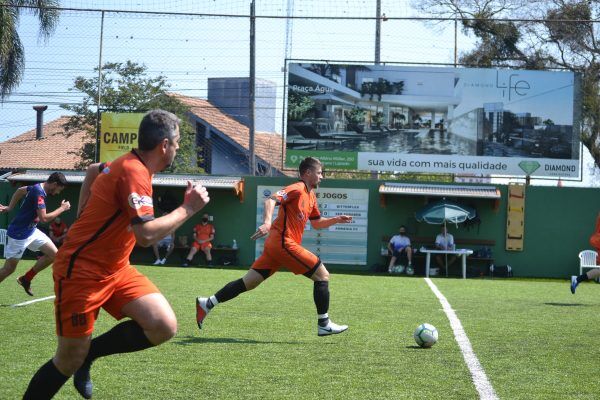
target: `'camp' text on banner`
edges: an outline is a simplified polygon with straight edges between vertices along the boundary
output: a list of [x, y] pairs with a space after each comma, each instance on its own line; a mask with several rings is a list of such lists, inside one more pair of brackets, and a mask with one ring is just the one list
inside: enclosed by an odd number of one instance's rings
[[99, 162], [111, 161], [126, 153], [138, 145], [138, 130], [140, 122], [145, 114], [141, 113], [102, 113], [101, 120], [101, 129], [99, 141], [100, 145], [100, 155]]

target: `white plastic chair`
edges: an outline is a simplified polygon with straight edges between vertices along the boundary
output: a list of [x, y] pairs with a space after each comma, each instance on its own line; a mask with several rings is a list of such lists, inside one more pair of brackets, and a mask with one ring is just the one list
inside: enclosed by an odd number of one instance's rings
[[6, 246], [7, 236], [7, 230], [5, 229], [0, 229], [0, 245], [4, 246], [3, 247], [3, 254], [2, 252], [3, 256], [5, 251]]
[[583, 269], [586, 268], [600, 268], [600, 265], [596, 265], [596, 259], [598, 254], [596, 251], [592, 250], [584, 250], [579, 253], [580, 263], [580, 274], [583, 274]]

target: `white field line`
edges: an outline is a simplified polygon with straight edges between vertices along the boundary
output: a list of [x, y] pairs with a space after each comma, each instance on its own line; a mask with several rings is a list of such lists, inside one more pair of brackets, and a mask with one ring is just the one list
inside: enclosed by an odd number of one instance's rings
[[452, 328], [456, 340], [458, 344], [466, 364], [471, 374], [473, 382], [479, 395], [480, 399], [489, 400], [497, 400], [498, 398], [481, 364], [477, 358], [473, 350], [470, 342], [462, 325], [455, 312], [448, 301], [429, 277], [424, 279], [440, 302]]
[[56, 297], [53, 295], [51, 296], [45, 297], [32, 300], [16, 304], [10, 306], [12, 307], [20, 307], [25, 306], [38, 302], [54, 299]]

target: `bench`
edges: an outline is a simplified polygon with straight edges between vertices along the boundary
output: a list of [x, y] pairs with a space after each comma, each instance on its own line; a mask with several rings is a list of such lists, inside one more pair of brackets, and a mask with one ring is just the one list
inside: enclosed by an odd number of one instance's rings
[[[483, 254], [482, 249], [494, 247], [496, 243], [496, 240], [473, 238], [456, 238], [455, 236], [454, 241], [457, 248], [467, 248], [473, 250], [473, 254], [467, 256], [466, 260], [468, 264], [479, 263], [485, 263], [487, 268], [488, 267], [494, 264], [494, 258]], [[411, 241], [411, 246], [413, 250], [413, 265], [415, 265], [418, 260], [422, 265], [426, 257], [423, 253], [419, 252], [420, 247], [424, 247], [430, 249], [435, 249], [435, 237], [421, 237], [417, 236], [413, 237], [409, 237]], [[382, 255], [386, 261], [386, 267], [389, 263], [389, 257], [391, 256], [387, 250], [387, 246], [392, 236], [384, 235], [382, 238]], [[384, 246], [386, 250], [386, 254], [383, 254]]]
[[[213, 264], [218, 265], [238, 265], [238, 248], [227, 247], [215, 245], [213, 241], [213, 246], [211, 249], [211, 253], [213, 260]], [[180, 243], [176, 243], [174, 250], [174, 254], [176, 251], [180, 256], [182, 263], [188, 254], [191, 247], [188, 245], [181, 245]], [[204, 254], [202, 251], [198, 251], [194, 256], [194, 264], [198, 264], [200, 260], [204, 260]]]
[[[238, 256], [239, 248], [234, 249], [230, 246], [224, 246], [213, 241], [213, 246], [211, 249], [211, 253], [214, 265], [238, 265]], [[172, 254], [167, 263], [168, 264], [178, 264], [183, 262], [189, 253], [191, 247], [186, 236], [182, 235], [176, 238], [174, 249]], [[152, 247], [144, 248], [136, 245], [136, 250], [132, 255], [133, 262], [147, 263], [151, 263], [154, 258], [152, 251]], [[204, 265], [205, 257], [203, 251], [198, 251], [194, 256], [192, 265]]]

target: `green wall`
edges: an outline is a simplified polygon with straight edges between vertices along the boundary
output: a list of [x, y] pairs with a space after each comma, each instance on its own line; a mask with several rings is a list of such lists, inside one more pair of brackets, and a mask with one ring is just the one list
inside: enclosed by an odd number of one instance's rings
[[[600, 192], [596, 189], [545, 187], [528, 187], [526, 193], [524, 250], [519, 252], [505, 250], [507, 186], [497, 186], [502, 194], [499, 206], [495, 207], [495, 201], [484, 199], [465, 199], [461, 201], [476, 208], [480, 216], [481, 223], [468, 229], [464, 225], [449, 226], [449, 231], [457, 238], [475, 238], [496, 240], [496, 246], [492, 249], [496, 265], [511, 265], [516, 276], [543, 277], [565, 277], [578, 272], [578, 251], [590, 248], [588, 240], [594, 229], [596, 216], [600, 210]], [[381, 181], [345, 180], [325, 180], [321, 183], [323, 187], [365, 188], [369, 190], [368, 266], [345, 266], [327, 265], [330, 270], [350, 270], [363, 271], [374, 265], [383, 263], [380, 251], [382, 236], [394, 234], [400, 225], [406, 225], [411, 236], [428, 237], [434, 238], [440, 227], [417, 222], [414, 218], [415, 212], [426, 204], [423, 196], [407, 196], [387, 195], [382, 208], [378, 191]], [[204, 210], [214, 217], [214, 224], [217, 232], [214, 244], [230, 245], [235, 238], [239, 247], [239, 260], [242, 265], [250, 265], [254, 258], [254, 243], [249, 238], [256, 228], [256, 185], [267, 185], [284, 186], [294, 182], [292, 178], [245, 177], [245, 198], [242, 203], [231, 190], [217, 189], [209, 190], [211, 201]], [[69, 187], [58, 197], [48, 196], [48, 209], [53, 210], [63, 198], [70, 200], [74, 209], [64, 214], [63, 218], [69, 225], [74, 219], [79, 187]], [[7, 183], [0, 183], [0, 203], [7, 204], [15, 188]], [[160, 195], [167, 190], [180, 202], [183, 197], [183, 188], [155, 187], [155, 195]], [[191, 237], [192, 227], [201, 219], [199, 214], [178, 229], [177, 235], [185, 234]], [[0, 215], [0, 227], [6, 227], [14, 212], [10, 216]]]

